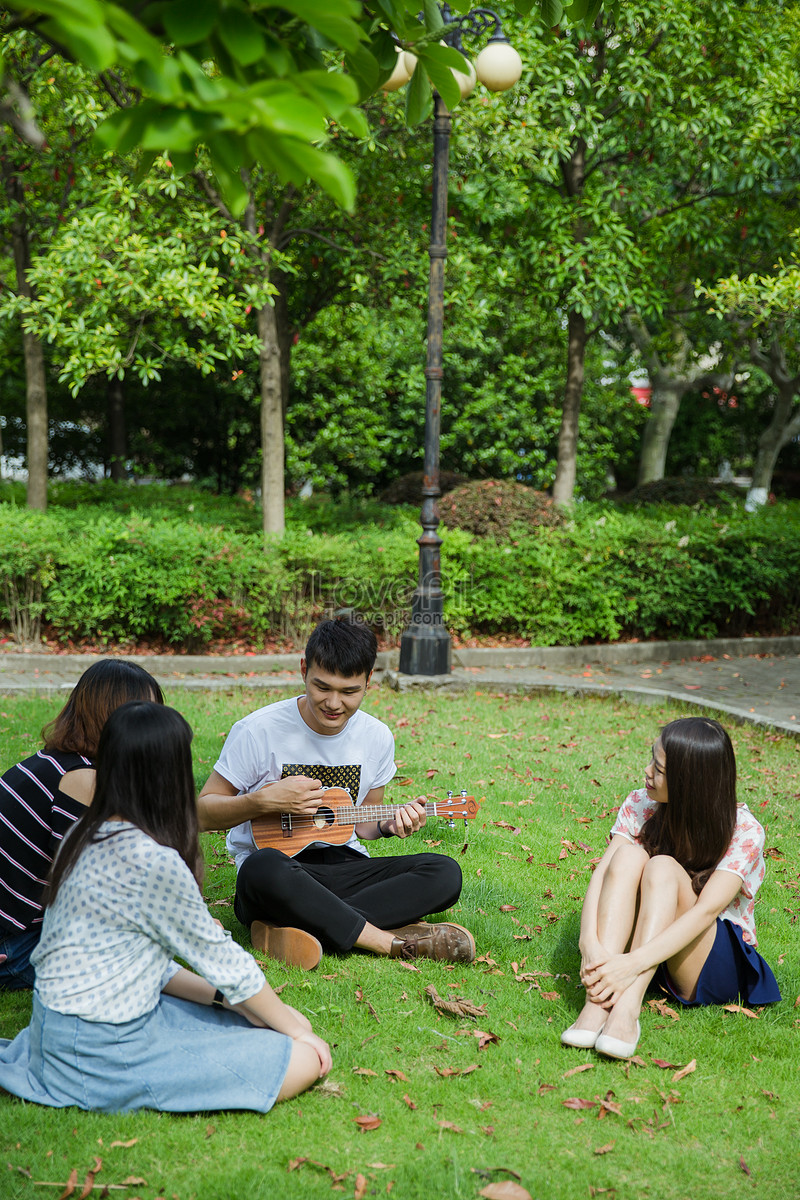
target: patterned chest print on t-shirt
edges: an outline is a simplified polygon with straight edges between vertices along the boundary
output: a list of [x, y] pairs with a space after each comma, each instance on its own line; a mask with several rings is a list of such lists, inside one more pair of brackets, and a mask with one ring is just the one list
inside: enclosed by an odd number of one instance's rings
[[319, 779], [324, 787], [337, 787], [346, 789], [350, 793], [354, 804], [357, 802], [360, 782], [361, 765], [357, 763], [348, 765], [282, 764], [282, 778], [293, 776], [304, 775], [312, 779]]

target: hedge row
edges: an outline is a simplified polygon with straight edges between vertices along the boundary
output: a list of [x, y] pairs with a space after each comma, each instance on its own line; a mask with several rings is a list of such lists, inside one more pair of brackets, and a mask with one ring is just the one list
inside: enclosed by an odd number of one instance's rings
[[[412, 511], [397, 516], [391, 528], [366, 524], [357, 531], [317, 533], [294, 526], [281, 541], [264, 546], [260, 535], [200, 524], [170, 513], [113, 513], [94, 506], [37, 513], [0, 503], [0, 618], [18, 640], [37, 640], [40, 622], [58, 637], [124, 641], [162, 639], [191, 651], [219, 638], [301, 637], [322, 613], [352, 605], [392, 635], [404, 626], [417, 576], [417, 520]], [[800, 631], [800, 507], [788, 504], [751, 516], [738, 512], [668, 510], [626, 511], [600, 505], [581, 506], [572, 520], [560, 528], [515, 529], [503, 542], [445, 530], [442, 556], [446, 621], [455, 633], [516, 634], [543, 645], [617, 640], [623, 637], [687, 638]]]

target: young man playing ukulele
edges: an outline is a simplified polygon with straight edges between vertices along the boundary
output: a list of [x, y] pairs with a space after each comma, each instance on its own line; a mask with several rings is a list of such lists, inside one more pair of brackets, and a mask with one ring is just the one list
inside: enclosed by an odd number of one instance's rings
[[[267, 705], [236, 723], [198, 800], [201, 830], [228, 829], [227, 845], [238, 866], [234, 914], [251, 929], [252, 944], [269, 955], [308, 969], [317, 966], [324, 951], [343, 953], [356, 948], [377, 954], [409, 959], [425, 957], [454, 962], [471, 962], [476, 951], [471, 933], [457, 924], [420, 922], [420, 916], [449, 908], [461, 895], [461, 867], [447, 855], [428, 853], [371, 859], [362, 842], [391, 837], [406, 838], [426, 824], [424, 799], [405, 804], [380, 821], [357, 823], [345, 846], [314, 841], [310, 819], [324, 803], [326, 787], [347, 788], [354, 805], [382, 805], [385, 787], [395, 774], [393, 735], [384, 723], [360, 711], [378, 651], [375, 636], [362, 622], [333, 619], [318, 626], [310, 637], [300, 665], [306, 692], [300, 697]], [[291, 857], [280, 849], [257, 849], [251, 823], [262, 817], [289, 813], [297, 828], [306, 825], [305, 846]]]

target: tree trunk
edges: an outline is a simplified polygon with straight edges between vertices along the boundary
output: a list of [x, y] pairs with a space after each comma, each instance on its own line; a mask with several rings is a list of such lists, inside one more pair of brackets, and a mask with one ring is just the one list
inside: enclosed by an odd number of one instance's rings
[[283, 534], [285, 527], [284, 485], [284, 448], [283, 403], [281, 380], [281, 367], [275, 308], [272, 304], [266, 304], [258, 311], [258, 333], [260, 341], [259, 360], [259, 372], [261, 403], [261, 437], [262, 455], [261, 478], [262, 502], [262, 526], [265, 534]]
[[584, 377], [585, 350], [587, 338], [585, 318], [578, 311], [569, 311], [568, 319], [567, 375], [558, 444], [557, 467], [553, 490], [554, 501], [560, 506], [568, 505], [573, 501], [576, 476], [577, 450], [579, 417]]
[[[47, 505], [48, 457], [48, 422], [46, 377], [43, 346], [37, 336], [22, 331], [26, 384], [26, 415], [28, 479], [26, 500], [28, 507], [45, 511]], [[6, 177], [6, 189], [10, 199], [16, 204], [16, 213], [12, 225], [12, 238], [18, 294], [27, 297], [33, 296], [26, 272], [30, 266], [30, 245], [24, 207], [24, 195], [21, 181], [17, 175]]]
[[107, 393], [108, 438], [110, 473], [111, 481], [118, 482], [127, 479], [127, 444], [125, 414], [125, 402], [122, 382], [116, 375], [108, 380]]
[[777, 457], [785, 445], [800, 433], [800, 412], [792, 413], [792, 407], [800, 387], [800, 376], [789, 377], [782, 347], [776, 341], [770, 348], [768, 353], [753, 354], [753, 358], [777, 387], [777, 398], [770, 422], [758, 440], [758, 452], [753, 468], [753, 479], [745, 501], [745, 509], [749, 512], [754, 512], [768, 502]]
[[664, 479], [669, 442], [678, 414], [685, 387], [683, 383], [654, 380], [650, 414], [643, 431], [637, 481], [637, 486]]

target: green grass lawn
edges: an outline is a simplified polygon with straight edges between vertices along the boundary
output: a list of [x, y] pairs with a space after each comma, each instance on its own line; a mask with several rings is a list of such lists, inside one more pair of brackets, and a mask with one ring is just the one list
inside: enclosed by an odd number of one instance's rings
[[[681, 1012], [657, 999], [645, 1011], [637, 1064], [614, 1062], [559, 1045], [559, 1035], [579, 1008], [577, 935], [580, 909], [593, 859], [602, 853], [617, 805], [641, 779], [656, 729], [682, 712], [674, 706], [638, 708], [613, 699], [497, 695], [401, 695], [372, 688], [364, 706], [395, 730], [399, 771], [389, 795], [397, 798], [462, 789], [486, 799], [463, 852], [464, 829], [433, 823], [407, 846], [457, 855], [466, 876], [462, 899], [452, 916], [474, 930], [480, 959], [468, 969], [424, 962], [417, 967], [360, 955], [326, 959], [309, 975], [264, 961], [270, 981], [334, 1046], [334, 1068], [324, 1084], [268, 1115], [217, 1113], [178, 1117], [149, 1113], [108, 1117], [39, 1107], [0, 1097], [0, 1198], [58, 1197], [75, 1169], [79, 1196], [88, 1172], [101, 1159], [93, 1196], [102, 1196], [101, 1184], [126, 1186], [107, 1195], [146, 1200], [251, 1200], [326, 1196], [475, 1197], [489, 1184], [515, 1180], [536, 1199], [707, 1200], [743, 1195], [779, 1200], [800, 1195], [800, 1055], [797, 1050], [800, 982], [795, 924], [800, 910], [796, 801], [800, 788], [800, 741], [747, 727], [731, 727], [739, 769], [739, 795], [767, 827], [768, 874], [756, 908], [760, 948], [777, 974], [783, 1003], [751, 1014], [712, 1009]], [[264, 694], [233, 690], [227, 694], [172, 693], [171, 700], [193, 723], [197, 784], [204, 782], [231, 723], [266, 700]], [[5, 767], [37, 747], [39, 729], [63, 700], [0, 697], [0, 763]], [[208, 903], [237, 939], [247, 941], [229, 906], [235, 878], [221, 835], [205, 835]], [[0, 1036], [9, 1037], [28, 1021], [30, 996], [0, 995]], [[425, 994], [431, 984], [442, 998], [463, 997], [486, 1010], [477, 1020], [439, 1015]], [[394, 841], [377, 844], [376, 853], [398, 853], [404, 848]], [[361, 1117], [376, 1117], [373, 1129], [361, 1130]]]

